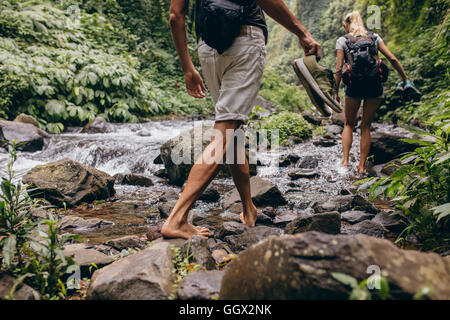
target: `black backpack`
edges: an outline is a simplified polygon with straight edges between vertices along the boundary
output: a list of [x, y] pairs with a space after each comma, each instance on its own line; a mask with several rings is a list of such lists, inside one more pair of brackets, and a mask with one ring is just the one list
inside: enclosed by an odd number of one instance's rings
[[376, 38], [372, 32], [368, 32], [367, 36], [355, 37], [349, 34], [345, 36], [346, 40], [347, 50], [345, 50], [346, 58], [347, 62], [344, 67], [343, 74], [343, 81], [346, 86], [351, 87], [373, 85], [378, 86], [387, 81], [389, 71], [386, 65], [379, 57], [376, 42]]
[[232, 45], [234, 39], [240, 35], [242, 26], [243, 26], [246, 13], [246, 7], [245, 2], [248, 0], [196, 0], [201, 2], [199, 16], [199, 20], [201, 24], [202, 37], [206, 44], [215, 49], [221, 54]]

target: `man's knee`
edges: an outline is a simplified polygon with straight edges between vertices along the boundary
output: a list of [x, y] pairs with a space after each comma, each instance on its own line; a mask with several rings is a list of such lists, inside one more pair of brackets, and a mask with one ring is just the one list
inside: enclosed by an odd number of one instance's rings
[[345, 126], [347, 126], [353, 129], [356, 127], [356, 120], [345, 120]]

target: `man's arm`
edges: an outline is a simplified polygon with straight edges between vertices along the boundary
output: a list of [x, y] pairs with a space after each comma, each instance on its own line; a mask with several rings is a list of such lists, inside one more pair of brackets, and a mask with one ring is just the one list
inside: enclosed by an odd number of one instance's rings
[[259, 6], [272, 18], [298, 37], [301, 45], [306, 55], [315, 55], [319, 58], [323, 57], [322, 56], [322, 52], [320, 44], [315, 40], [312, 36], [301, 23], [292, 13], [285, 4], [283, 0], [256, 0]]
[[185, 77], [185, 81], [187, 90], [190, 95], [197, 98], [204, 98], [205, 96], [204, 92], [206, 88], [200, 75], [196, 69], [193, 63], [188, 49], [186, 32], [185, 27], [185, 0], [171, 0], [170, 13], [170, 25], [174, 44], [179, 56], [181, 64]]

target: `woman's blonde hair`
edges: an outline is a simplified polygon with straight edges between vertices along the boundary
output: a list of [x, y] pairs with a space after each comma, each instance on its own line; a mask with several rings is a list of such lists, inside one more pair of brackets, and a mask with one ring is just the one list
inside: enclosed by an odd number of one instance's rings
[[367, 30], [364, 25], [363, 19], [358, 11], [353, 11], [346, 16], [343, 23], [349, 26], [349, 33], [353, 36], [355, 37], [360, 36], [366, 36], [368, 31]]

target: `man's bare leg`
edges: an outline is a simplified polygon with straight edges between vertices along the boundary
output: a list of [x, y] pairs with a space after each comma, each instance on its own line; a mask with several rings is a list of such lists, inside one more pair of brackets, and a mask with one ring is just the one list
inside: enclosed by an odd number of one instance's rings
[[214, 128], [222, 133], [223, 139], [213, 139], [209, 145], [205, 149], [201, 156], [192, 167], [185, 187], [172, 212], [162, 228], [161, 232], [163, 236], [173, 238], [189, 238], [196, 235], [207, 237], [211, 234], [209, 230], [205, 228], [195, 227], [187, 221], [189, 211], [195, 202], [201, 195], [215, 176], [219, 165], [217, 161], [208, 162], [212, 154], [214, 155], [215, 150], [221, 150], [222, 154], [217, 156], [223, 158], [228, 143], [226, 140], [226, 130], [229, 129], [235, 130], [238, 125], [238, 121], [223, 121], [215, 123]]
[[233, 164], [228, 164], [229, 170], [233, 178], [233, 180], [240, 195], [242, 203], [243, 209], [243, 213], [241, 213], [240, 218], [241, 222], [246, 225], [250, 227], [254, 227], [256, 222], [257, 214], [257, 210], [252, 200], [251, 196], [250, 181], [249, 166], [247, 158], [244, 155], [245, 163], [241, 164], [237, 164], [237, 156], [238, 152], [245, 152], [245, 148], [241, 148], [235, 143], [234, 148], [235, 160]]

